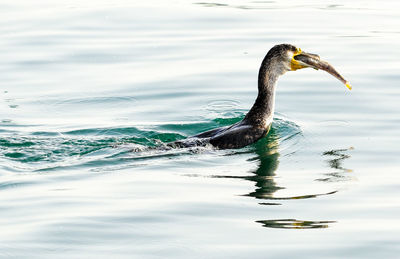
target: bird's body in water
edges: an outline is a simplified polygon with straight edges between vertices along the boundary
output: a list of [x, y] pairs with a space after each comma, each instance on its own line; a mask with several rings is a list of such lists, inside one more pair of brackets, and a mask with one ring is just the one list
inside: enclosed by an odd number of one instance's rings
[[267, 135], [272, 123], [274, 112], [276, 86], [278, 78], [286, 72], [308, 67], [324, 70], [331, 74], [340, 80], [351, 90], [350, 84], [330, 65], [326, 62], [321, 60], [318, 55], [302, 52], [301, 49], [289, 44], [281, 44], [273, 47], [266, 55], [261, 65], [258, 76], [258, 95], [254, 104], [243, 120], [230, 126], [213, 129], [196, 135], [183, 140], [168, 143], [168, 146], [175, 147], [189, 147], [210, 144], [219, 149], [225, 149], [240, 148], [256, 142], [257, 141]]

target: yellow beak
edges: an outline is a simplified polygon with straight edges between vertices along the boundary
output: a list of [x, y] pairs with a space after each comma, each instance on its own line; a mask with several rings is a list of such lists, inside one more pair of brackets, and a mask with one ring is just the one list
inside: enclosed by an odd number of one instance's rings
[[320, 69], [325, 71], [329, 73], [338, 79], [350, 90], [352, 89], [352, 88], [351, 84], [340, 75], [334, 68], [334, 67], [327, 62], [320, 59], [321, 58], [317, 55], [303, 52], [299, 47], [296, 52], [294, 54], [291, 60], [291, 70], [293, 71], [304, 68], [311, 67], [317, 70]]
[[299, 61], [295, 60], [295, 56], [296, 56], [302, 53], [302, 51], [299, 47], [296, 52], [294, 54], [291, 60], [291, 70], [293, 71], [304, 68], [308, 67], [308, 66], [301, 64]]

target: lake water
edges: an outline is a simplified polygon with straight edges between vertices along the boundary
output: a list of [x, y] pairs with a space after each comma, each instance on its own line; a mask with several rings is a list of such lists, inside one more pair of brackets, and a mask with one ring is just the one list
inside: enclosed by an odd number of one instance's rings
[[[400, 250], [400, 161], [399, 157], [400, 93], [400, 4], [396, 1], [235, 1], [207, 2], [173, 1], [65, 1], [61, 2], [40, 0], [33, 3], [26, 1], [3, 1], [0, 5], [0, 98], [0, 258], [266, 258], [396, 258]], [[287, 73], [278, 82], [275, 117], [271, 133], [256, 144], [238, 150], [217, 150], [206, 148], [155, 150], [150, 147], [239, 121], [253, 104], [257, 93], [257, 72], [263, 57], [272, 46], [281, 43], [291, 43], [330, 62], [353, 84], [353, 90], [349, 91], [337, 80], [325, 72], [308, 69]]]

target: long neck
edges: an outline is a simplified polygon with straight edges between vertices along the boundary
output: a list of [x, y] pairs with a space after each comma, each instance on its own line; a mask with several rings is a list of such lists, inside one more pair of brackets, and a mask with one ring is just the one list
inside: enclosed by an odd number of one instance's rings
[[256, 100], [253, 106], [245, 117], [244, 121], [254, 126], [263, 127], [267, 128], [272, 121], [274, 112], [275, 98], [275, 89], [277, 81], [279, 75], [273, 67], [273, 66], [267, 56], [263, 61], [259, 71], [258, 82], [258, 95]]

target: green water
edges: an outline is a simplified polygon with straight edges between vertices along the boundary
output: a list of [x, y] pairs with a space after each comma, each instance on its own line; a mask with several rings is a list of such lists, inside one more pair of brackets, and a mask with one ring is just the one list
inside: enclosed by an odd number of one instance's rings
[[[23, 1], [0, 2], [0, 50], [0, 257], [5, 258], [282, 258], [396, 258], [400, 252], [399, 153], [399, 106], [400, 6], [396, 1], [377, 2], [369, 1], [226, 1], [222, 2], [152, 1], [137, 3], [130, 1], [70, 1], [63, 3], [41, 0], [34, 4]], [[353, 84], [353, 90], [349, 91], [329, 74], [311, 69], [286, 73], [278, 82], [275, 117], [269, 135], [253, 145], [238, 150], [216, 150], [210, 147], [165, 149], [165, 143], [240, 121], [253, 103], [257, 93], [257, 72], [264, 55], [273, 45], [286, 42], [293, 44], [330, 62]]]

